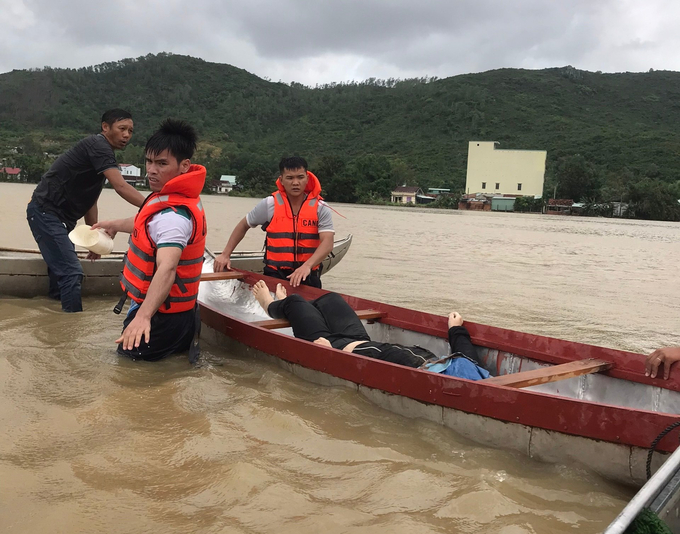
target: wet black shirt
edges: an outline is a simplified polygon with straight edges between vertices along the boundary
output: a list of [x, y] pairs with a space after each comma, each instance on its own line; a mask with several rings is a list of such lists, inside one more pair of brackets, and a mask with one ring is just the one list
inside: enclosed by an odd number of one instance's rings
[[54, 214], [70, 228], [97, 202], [105, 181], [103, 171], [118, 166], [111, 145], [101, 133], [87, 137], [56, 159], [50, 168], [42, 177], [33, 194], [33, 200], [46, 212]]

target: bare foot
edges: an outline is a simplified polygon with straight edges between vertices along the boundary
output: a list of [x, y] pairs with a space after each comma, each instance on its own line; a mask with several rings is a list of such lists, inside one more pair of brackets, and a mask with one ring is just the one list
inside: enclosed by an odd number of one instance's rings
[[266, 284], [262, 279], [254, 284], [252, 290], [253, 294], [258, 302], [268, 314], [268, 307], [274, 300], [270, 293], [268, 288]]
[[449, 314], [448, 319], [448, 327], [450, 328], [456, 326], [462, 326], [464, 321], [463, 320], [462, 316], [457, 312], [453, 311]]
[[319, 337], [321, 338], [315, 339], [313, 343], [328, 347], [332, 347], [332, 346], [329, 340], [323, 337]]
[[276, 299], [281, 300], [285, 299], [287, 296], [287, 291], [285, 287], [280, 283], [278, 283], [276, 287], [276, 291], [275, 293]]

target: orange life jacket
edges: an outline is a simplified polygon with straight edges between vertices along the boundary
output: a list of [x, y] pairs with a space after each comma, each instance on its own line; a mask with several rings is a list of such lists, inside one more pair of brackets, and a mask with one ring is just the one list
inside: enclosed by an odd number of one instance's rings
[[176, 271], [176, 277], [166, 301], [157, 311], [164, 313], [177, 313], [193, 309], [197, 298], [204, 255], [207, 226], [205, 214], [199, 196], [205, 182], [206, 168], [200, 165], [191, 165], [188, 172], [180, 175], [167, 182], [160, 192], [149, 195], [134, 219], [134, 230], [130, 238], [130, 245], [126, 255], [121, 281], [122, 288], [132, 300], [139, 303], [143, 302], [156, 269], [156, 257], [157, 247], [148, 234], [148, 222], [152, 216], [161, 211], [170, 208], [184, 207], [190, 212], [193, 225], [192, 236], [183, 250]]
[[[322, 200], [320, 183], [315, 175], [308, 171], [308, 182], [305, 189], [306, 197], [297, 216], [293, 216], [290, 202], [279, 179], [277, 183], [278, 190], [272, 194], [274, 201], [274, 211], [272, 219], [267, 226], [266, 249], [264, 260], [265, 265], [276, 270], [295, 270], [312, 256], [320, 244], [318, 229], [318, 202]], [[312, 270], [317, 270], [320, 265], [315, 265]]]

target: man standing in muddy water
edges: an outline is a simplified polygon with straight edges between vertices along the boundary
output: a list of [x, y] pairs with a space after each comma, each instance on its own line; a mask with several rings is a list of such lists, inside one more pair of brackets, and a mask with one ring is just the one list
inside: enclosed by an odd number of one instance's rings
[[300, 157], [283, 158], [279, 165], [280, 174], [276, 183], [278, 190], [258, 203], [235, 227], [223, 251], [214, 261], [214, 272], [231, 269], [230, 257], [249, 229], [259, 226], [266, 230], [265, 261], [264, 274], [289, 281], [294, 288], [301, 284], [321, 288], [321, 263], [333, 249], [334, 228], [330, 209], [320, 197], [321, 186], [316, 176], [308, 170], [307, 161]]
[[102, 228], [113, 237], [119, 230], [131, 234], [129, 250], [126, 255], [121, 284], [126, 294], [132, 301], [120, 338], [116, 340], [119, 354], [136, 359], [155, 361], [174, 353], [190, 349], [190, 358], [193, 363], [199, 355], [197, 335], [200, 325], [197, 300], [207, 231], [205, 213], [199, 196], [205, 183], [206, 171], [204, 166], [192, 164], [190, 160], [196, 150], [197, 138], [195, 130], [185, 122], [167, 119], [147, 142], [145, 149], [146, 167], [151, 193], [135, 217], [97, 223], [93, 228]]
[[[123, 150], [133, 134], [133, 121], [130, 113], [119, 108], [105, 111], [101, 119], [101, 133], [87, 137], [59, 157], [42, 177], [32, 196], [27, 208], [27, 217], [30, 228], [48, 268], [50, 297], [61, 300], [62, 310], [66, 312], [82, 312], [81, 287], [83, 272], [74, 247], [67, 234], [75, 227], [78, 220], [83, 216], [86, 224], [92, 225], [98, 221], [97, 201], [107, 179], [119, 195], [131, 204], [138, 207], [142, 205], [145, 197], [123, 179], [114, 155], [114, 150]], [[99, 255], [89, 252], [88, 259], [99, 259]]]

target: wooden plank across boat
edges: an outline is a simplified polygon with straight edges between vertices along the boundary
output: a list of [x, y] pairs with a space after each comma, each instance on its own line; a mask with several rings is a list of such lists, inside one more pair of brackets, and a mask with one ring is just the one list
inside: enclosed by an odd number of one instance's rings
[[[38, 250], [22, 249], [0, 248], [0, 297], [7, 296], [29, 298], [41, 295], [47, 295], [48, 287], [47, 268]], [[80, 254], [84, 275], [82, 290], [84, 296], [120, 295], [119, 275], [122, 270], [122, 262], [123, 252], [113, 254], [93, 262], [85, 259], [85, 253]], [[263, 269], [263, 251], [244, 252], [235, 252], [232, 256], [232, 266], [239, 269], [261, 273]], [[345, 238], [335, 241], [333, 250], [323, 262], [323, 273], [328, 272], [342, 259], [349, 249], [353, 236], [350, 234]]]
[[[496, 378], [475, 382], [427, 372], [332, 349], [294, 338], [285, 323], [273, 325], [251, 296], [250, 285], [263, 278], [272, 292], [278, 280], [246, 272], [243, 279], [202, 284], [199, 298], [202, 307], [203, 335], [207, 341], [275, 361], [296, 375], [320, 384], [350, 387], [382, 407], [409, 417], [422, 417], [448, 427], [477, 443], [514, 450], [536, 459], [553, 463], [580, 464], [618, 482], [640, 487], [646, 480], [645, 465], [650, 444], [663, 430], [680, 418], [680, 375], [676, 369], [669, 380], [645, 378], [643, 355], [466, 322], [482, 365]], [[373, 340], [422, 346], [441, 356], [448, 353], [446, 318], [351, 296], [342, 295], [352, 308], [366, 314], [368, 332]], [[655, 470], [678, 444], [678, 430], [674, 430], [660, 441], [651, 464]], [[287, 292], [314, 299], [325, 291], [302, 286]]]

